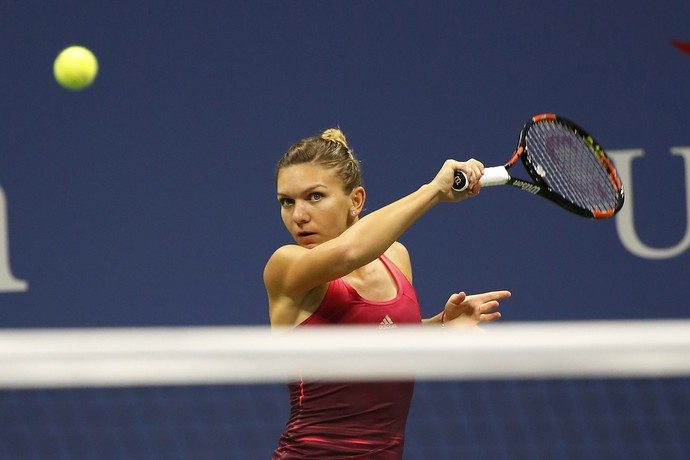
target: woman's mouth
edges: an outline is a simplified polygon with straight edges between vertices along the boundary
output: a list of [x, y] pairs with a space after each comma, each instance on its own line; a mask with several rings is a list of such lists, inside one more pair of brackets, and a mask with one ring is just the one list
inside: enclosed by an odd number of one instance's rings
[[297, 237], [298, 241], [302, 244], [306, 244], [313, 243], [315, 238], [317, 234], [313, 232], [298, 232]]

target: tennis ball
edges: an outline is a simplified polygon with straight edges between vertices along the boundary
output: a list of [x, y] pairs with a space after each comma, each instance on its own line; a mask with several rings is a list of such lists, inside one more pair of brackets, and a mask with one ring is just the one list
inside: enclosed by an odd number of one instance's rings
[[54, 62], [54, 74], [58, 83], [69, 90], [80, 90], [85, 88], [92, 84], [98, 72], [98, 62], [94, 54], [87, 48], [80, 46], [71, 46], [61, 51]]

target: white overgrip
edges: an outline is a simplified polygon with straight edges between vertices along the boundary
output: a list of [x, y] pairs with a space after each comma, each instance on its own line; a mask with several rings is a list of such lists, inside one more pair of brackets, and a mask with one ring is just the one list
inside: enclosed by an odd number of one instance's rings
[[480, 180], [480, 184], [485, 187], [486, 186], [493, 186], [506, 184], [511, 178], [511, 177], [507, 170], [504, 166], [497, 166], [491, 167], [484, 168], [484, 173]]

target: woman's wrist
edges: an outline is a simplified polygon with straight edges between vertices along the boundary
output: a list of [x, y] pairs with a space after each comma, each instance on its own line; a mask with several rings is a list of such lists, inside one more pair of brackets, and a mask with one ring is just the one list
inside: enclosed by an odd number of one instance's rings
[[436, 183], [432, 181], [432, 182], [422, 185], [419, 190], [429, 194], [432, 205], [436, 205], [441, 201], [442, 189]]

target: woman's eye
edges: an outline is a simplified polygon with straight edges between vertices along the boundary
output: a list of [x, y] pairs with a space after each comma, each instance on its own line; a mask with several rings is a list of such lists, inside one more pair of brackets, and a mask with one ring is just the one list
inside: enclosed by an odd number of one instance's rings
[[321, 200], [322, 196], [320, 193], [312, 193], [310, 196], [311, 200], [313, 201], [317, 201]]
[[286, 207], [291, 205], [294, 202], [290, 199], [286, 198], [283, 198], [279, 200], [279, 202], [282, 207]]

